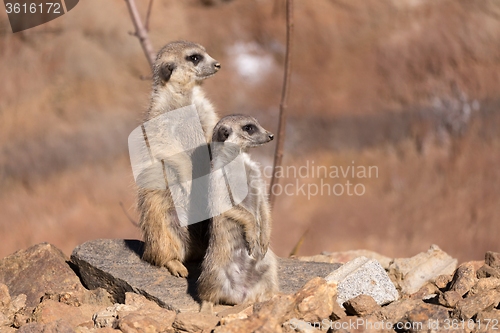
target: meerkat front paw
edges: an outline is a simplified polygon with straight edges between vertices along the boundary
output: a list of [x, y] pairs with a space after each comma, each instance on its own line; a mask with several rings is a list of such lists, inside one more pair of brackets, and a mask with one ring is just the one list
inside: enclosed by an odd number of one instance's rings
[[173, 259], [175, 260], [168, 261], [165, 265], [172, 275], [176, 276], [177, 277], [182, 277], [184, 278], [188, 276], [188, 271], [186, 267], [178, 260]]
[[263, 254], [261, 250], [261, 247], [258, 241], [253, 239], [247, 242], [247, 250], [249, 255], [255, 259], [259, 260], [263, 258]]

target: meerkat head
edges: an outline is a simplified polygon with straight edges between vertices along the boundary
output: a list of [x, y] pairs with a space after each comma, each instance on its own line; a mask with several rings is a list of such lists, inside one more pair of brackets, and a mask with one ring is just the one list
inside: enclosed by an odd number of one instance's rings
[[232, 143], [238, 145], [242, 151], [246, 151], [249, 148], [256, 147], [269, 142], [275, 138], [273, 134], [263, 128], [255, 118], [247, 115], [231, 115], [223, 118], [218, 122], [214, 129], [212, 141], [217, 142]]
[[161, 49], [158, 54], [154, 64], [153, 73], [154, 84], [157, 86], [164, 86], [168, 84], [176, 85], [182, 88], [193, 85], [213, 75], [220, 70], [221, 66], [219, 62], [210, 57], [203, 46], [191, 42], [183, 41], [177, 41], [168, 44]]

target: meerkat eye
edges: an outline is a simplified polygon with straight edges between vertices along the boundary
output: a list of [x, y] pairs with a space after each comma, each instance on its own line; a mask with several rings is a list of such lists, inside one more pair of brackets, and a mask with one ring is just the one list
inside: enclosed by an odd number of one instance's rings
[[256, 127], [252, 124], [247, 124], [242, 127], [243, 131], [244, 131], [251, 135], [256, 131]]
[[187, 55], [186, 60], [192, 62], [195, 66], [200, 62], [203, 60], [203, 55], [199, 54], [194, 54], [189, 56], [188, 57]]

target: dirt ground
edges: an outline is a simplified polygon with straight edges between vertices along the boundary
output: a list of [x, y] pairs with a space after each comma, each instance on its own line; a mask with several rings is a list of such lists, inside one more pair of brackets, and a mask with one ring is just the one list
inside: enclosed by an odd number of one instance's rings
[[[273, 214], [274, 226], [272, 247], [278, 255], [287, 256], [306, 231], [300, 255], [365, 248], [392, 257], [407, 257], [426, 250], [433, 243], [462, 261], [483, 258], [485, 250], [500, 251], [499, 238], [500, 202], [500, 112], [500, 4], [493, 0], [317, 0], [296, 2], [292, 77], [284, 163], [291, 171], [280, 180], [282, 194], [278, 196]], [[96, 238], [141, 238], [139, 231], [130, 219], [137, 221], [134, 184], [128, 155], [127, 136], [139, 124], [149, 101], [151, 82], [139, 78], [150, 73], [138, 40], [129, 34], [133, 29], [124, 0], [84, 0], [66, 15], [39, 27], [12, 35], [5, 11], [0, 13], [0, 257], [45, 240], [56, 245], [68, 255], [77, 244]], [[203, 44], [211, 55], [222, 63], [222, 70], [203, 85], [221, 115], [247, 113], [257, 117], [265, 128], [276, 131], [285, 51], [284, 1], [273, 0], [235, 0], [208, 7], [198, 0], [180, 1], [155, 1], [150, 24], [151, 39], [156, 50], [171, 40], [185, 39]], [[265, 167], [271, 166], [274, 144], [256, 150], [253, 156]], [[148, 1], [137, 0], [144, 17]], [[292, 174], [301, 168], [310, 175]], [[371, 167], [372, 175], [362, 174]]]

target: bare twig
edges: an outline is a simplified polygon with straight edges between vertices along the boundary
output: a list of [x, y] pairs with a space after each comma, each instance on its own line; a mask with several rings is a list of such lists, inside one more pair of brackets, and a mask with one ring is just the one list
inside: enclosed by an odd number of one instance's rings
[[134, 226], [139, 227], [138, 223], [134, 220], [132, 218], [128, 213], [124, 207], [123, 203], [121, 202], [119, 203], [121, 207], [122, 208], [124, 213], [129, 220]]
[[275, 197], [273, 193], [273, 186], [279, 182], [279, 180], [276, 176], [277, 170], [282, 165], [283, 149], [285, 139], [286, 119], [286, 113], [291, 71], [291, 55], [293, 31], [293, 0], [286, 0], [286, 9], [287, 13], [286, 18], [287, 25], [286, 44], [286, 50], [285, 67], [284, 80], [280, 108], [279, 127], [278, 131], [276, 148], [275, 152], [273, 169], [273, 173], [270, 185], [269, 196], [271, 207], [274, 205]]
[[[138, 37], [144, 52], [147, 58], [151, 68], [152, 68], [155, 60], [156, 55], [148, 35], [146, 28], [143, 25], [139, 13], [135, 4], [135, 0], [125, 0], [127, 4], [129, 11], [131, 17], [136, 31], [135, 31], [134, 35]], [[148, 16], [149, 19], [149, 13]]]
[[309, 231], [309, 229], [307, 229], [303, 234], [295, 246], [292, 250], [289, 256], [290, 257], [296, 256], [300, 249], [303, 243], [305, 238]]
[[147, 13], [145, 23], [145, 28], [148, 33], [149, 31], [149, 21], [152, 7], [153, 1], [154, 0], [150, 0]]

